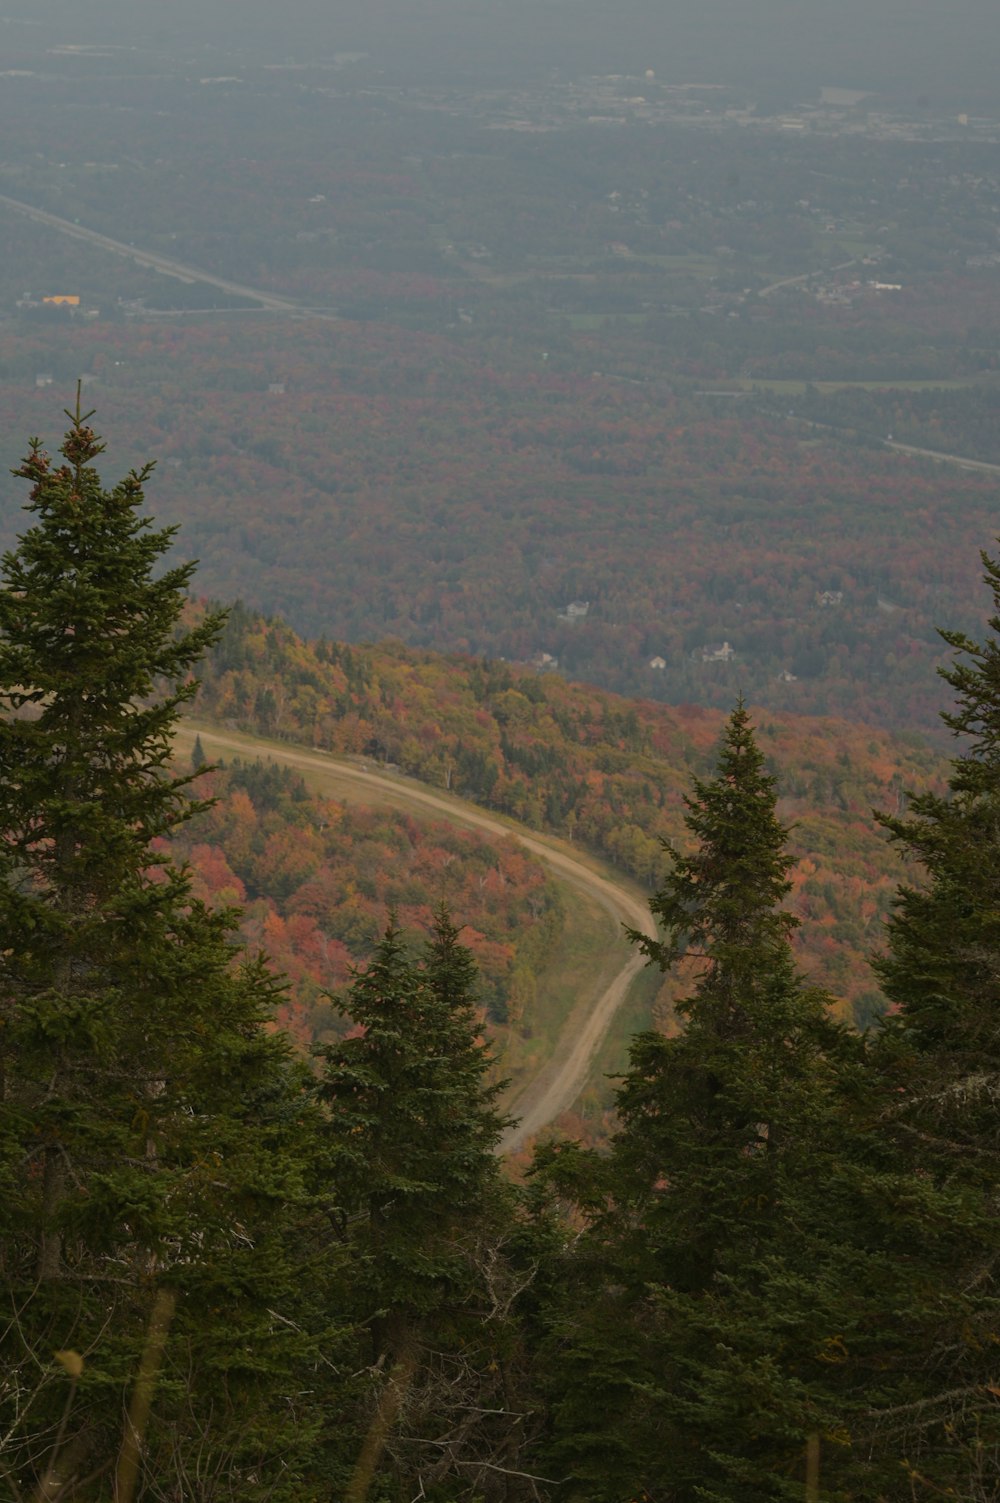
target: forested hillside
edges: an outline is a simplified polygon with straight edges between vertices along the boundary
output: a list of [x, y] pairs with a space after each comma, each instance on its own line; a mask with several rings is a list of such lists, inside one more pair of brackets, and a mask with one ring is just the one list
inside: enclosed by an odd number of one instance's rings
[[192, 862], [194, 892], [213, 907], [239, 907], [241, 943], [264, 953], [277, 974], [290, 984], [277, 1016], [283, 1027], [305, 1047], [343, 1032], [335, 1001], [355, 966], [369, 957], [391, 917], [412, 933], [429, 929], [434, 911], [443, 903], [463, 920], [462, 941], [475, 958], [479, 973], [478, 1000], [492, 1026], [519, 1022], [563, 921], [561, 897], [542, 869], [513, 841], [497, 843], [453, 825], [423, 822], [386, 809], [350, 807], [310, 793], [302, 778], [272, 763], [237, 763], [198, 778], [198, 792], [213, 803], [173, 839], [174, 855]]
[[[19, 1503], [997, 1503], [1000, 1496], [999, 1053], [1000, 565], [981, 561], [997, 518], [1000, 285], [994, 4], [737, 2], [456, 0], [173, 6], [35, 0], [4, 19], [0, 88], [0, 599], [0, 1491]], [[618, 1078], [558, 1117], [566, 1070]], [[84, 394], [98, 403], [120, 481], [108, 483]], [[22, 434], [45, 433], [78, 397], [57, 455]], [[520, 1137], [501, 1103], [529, 1101]], [[587, 1055], [613, 1008], [619, 1031]], [[724, 49], [703, 42], [731, 14]]]
[[[34, 442], [18, 472], [29, 488], [29, 524], [0, 567], [0, 874], [3, 1084], [0, 1106], [0, 1274], [8, 1313], [0, 1324], [0, 1469], [13, 1498], [115, 1503], [428, 1499], [432, 1503], [760, 1503], [993, 1499], [1000, 1468], [996, 1357], [996, 1014], [1000, 644], [947, 633], [957, 757], [910, 798], [896, 780], [934, 764], [884, 737], [870, 740], [864, 777], [897, 794], [879, 823], [918, 880], [898, 888], [875, 975], [892, 1014], [865, 1034], [837, 1019], [846, 941], [812, 904], [801, 875], [838, 867], [827, 843], [850, 830], [851, 802], [801, 819], [792, 850], [774, 762], [851, 766], [855, 745], [835, 722], [754, 721], [742, 703], [728, 717], [636, 704], [483, 662], [434, 659], [403, 649], [308, 648], [285, 627], [238, 610], [229, 618], [185, 602], [193, 565], [163, 565], [172, 537], [143, 517], [146, 468], [105, 489], [95, 468], [102, 446], [78, 407], [56, 461]], [[507, 1127], [481, 1022], [478, 966], [446, 902], [425, 914], [425, 889], [404, 890], [421, 859], [445, 869], [451, 900], [469, 902], [468, 868], [497, 858], [476, 841], [441, 863], [442, 835], [316, 803], [296, 780], [263, 765], [169, 771], [174, 737], [204, 653], [215, 654], [202, 705], [332, 744], [342, 730], [362, 757], [385, 757], [390, 722], [453, 783], [470, 717], [495, 766], [486, 797], [541, 796], [531, 816], [542, 823], [556, 758], [519, 771], [517, 749], [556, 749], [572, 779], [627, 812], [630, 761], [677, 842], [650, 879], [658, 934], [633, 936], [651, 965], [674, 980], [674, 1022], [634, 1038], [607, 1146], [554, 1143], [535, 1153], [527, 1189], [507, 1180], [497, 1151]], [[324, 826], [344, 828], [366, 895], [430, 920], [415, 945], [392, 918], [338, 1000], [348, 1031], [324, 1038], [308, 1068], [277, 1021], [281, 981], [240, 946], [228, 900], [272, 885], [294, 918], [339, 922], [330, 891], [348, 881]], [[536, 873], [524, 862], [514, 897], [544, 898]], [[1000, 623], [1000, 563], [986, 562], [996, 630]]]
[[[1000, 180], [994, 0], [844, 0], [840, 7], [772, 0], [354, 0], [136, 5], [134, 0], [11, 0], [0, 80], [0, 831], [0, 1494], [31, 1503], [1000, 1503], [1000, 564], [987, 557], [1000, 488]], [[69, 432], [50, 454], [39, 435], [68, 404]], [[111, 481], [89, 403], [112, 441]]]
[[[533, 828], [553, 830], [599, 853], [652, 891], [664, 871], [663, 840], [678, 838], [688, 777], [706, 766], [723, 724], [720, 714], [690, 705], [670, 708], [647, 701], [629, 701], [565, 682], [561, 677], [486, 660], [446, 658], [391, 644], [370, 648], [300, 640], [287, 625], [235, 608], [204, 667], [198, 712], [261, 734], [396, 765], [405, 773], [503, 811]], [[800, 956], [811, 972], [826, 975], [840, 1013], [866, 1026], [880, 1011], [868, 966], [902, 868], [873, 823], [872, 810], [898, 811], [905, 789], [937, 786], [943, 776], [941, 759], [915, 739], [896, 738], [843, 722], [770, 714], [760, 719], [758, 735], [770, 765], [780, 770], [780, 805], [796, 856], [792, 907], [811, 922], [800, 932]]]

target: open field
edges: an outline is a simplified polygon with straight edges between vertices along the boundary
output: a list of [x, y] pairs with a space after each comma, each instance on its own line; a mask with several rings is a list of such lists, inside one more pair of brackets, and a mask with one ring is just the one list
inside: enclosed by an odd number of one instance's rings
[[509, 1100], [514, 1101], [520, 1092], [555, 1054], [568, 1019], [580, 997], [586, 998], [610, 985], [621, 967], [614, 927], [605, 908], [581, 889], [557, 882], [564, 905], [565, 923], [538, 982], [537, 1004], [522, 1033], [511, 1032], [503, 1054], [498, 1060], [498, 1073], [511, 1081]]

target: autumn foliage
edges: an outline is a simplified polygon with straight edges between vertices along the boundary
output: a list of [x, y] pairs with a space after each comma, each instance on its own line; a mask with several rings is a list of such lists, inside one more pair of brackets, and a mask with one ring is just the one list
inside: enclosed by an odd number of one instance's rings
[[[395, 765], [405, 773], [581, 843], [648, 888], [656, 887], [664, 868], [662, 841], [680, 835], [687, 779], [707, 767], [723, 722], [720, 714], [691, 705], [668, 707], [648, 701], [629, 701], [531, 670], [485, 660], [443, 657], [390, 643], [374, 648], [305, 642], [280, 621], [264, 619], [237, 607], [205, 668], [198, 712], [269, 737], [288, 738], [343, 755]], [[903, 867], [873, 824], [871, 810], [900, 808], [905, 788], [933, 785], [941, 776], [939, 758], [920, 743], [833, 720], [771, 714], [759, 717], [759, 740], [771, 767], [780, 770], [780, 816], [792, 829], [791, 908], [804, 921], [796, 942], [805, 968], [828, 977], [845, 1017], [867, 1025], [881, 1008], [868, 965]], [[283, 859], [281, 837], [274, 831], [271, 846], [269, 899], [282, 903], [281, 859], [302, 864], [312, 836]], [[369, 938], [393, 893], [375, 886], [373, 920], [363, 920]], [[456, 902], [455, 910], [477, 926], [481, 895], [473, 888], [468, 912]], [[349, 845], [359, 838], [351, 815], [340, 826]], [[355, 912], [357, 879], [346, 883], [348, 912]], [[234, 837], [237, 852], [247, 837], [246, 827]], [[385, 845], [374, 859], [389, 867]], [[221, 830], [215, 844], [231, 851]], [[671, 993], [662, 997], [664, 1021]]]

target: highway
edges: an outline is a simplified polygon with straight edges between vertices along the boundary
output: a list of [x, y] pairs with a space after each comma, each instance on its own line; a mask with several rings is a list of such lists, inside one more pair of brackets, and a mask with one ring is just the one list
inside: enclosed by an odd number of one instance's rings
[[918, 447], [889, 439], [884, 439], [885, 446], [900, 453], [933, 460], [938, 462], [953, 464], [964, 469], [1000, 475], [1000, 464], [975, 459], [949, 452], [939, 451]]
[[152, 252], [146, 251], [0, 193], [0, 207], [6, 207], [62, 234], [96, 246], [113, 254], [125, 257], [140, 265], [190, 284], [197, 282], [213, 286], [231, 295], [254, 300], [262, 307], [275, 312], [302, 314], [310, 312], [293, 300], [214, 275], [201, 269]]

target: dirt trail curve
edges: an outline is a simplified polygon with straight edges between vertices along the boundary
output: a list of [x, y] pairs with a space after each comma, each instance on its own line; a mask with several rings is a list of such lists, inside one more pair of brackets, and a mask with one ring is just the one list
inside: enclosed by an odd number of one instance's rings
[[643, 965], [643, 959], [618, 931], [621, 922], [650, 935], [655, 932], [647, 905], [636, 895], [601, 874], [557, 840], [526, 831], [487, 812], [402, 777], [282, 743], [265, 742], [254, 737], [209, 727], [200, 722], [181, 724], [178, 740], [193, 743], [196, 728], [208, 758], [233, 753], [263, 758], [329, 778], [331, 784], [353, 784], [401, 806], [426, 809], [451, 822], [516, 841], [563, 880], [597, 900], [614, 921], [608, 944], [621, 952], [621, 964], [612, 981], [590, 997], [583, 997], [566, 1022], [552, 1058], [508, 1107], [519, 1120], [506, 1134], [500, 1146], [503, 1152], [514, 1151], [571, 1105], [585, 1084], [594, 1059], [631, 984]]
[[140, 265], [190, 284], [198, 282], [213, 286], [232, 295], [256, 301], [260, 306], [273, 312], [302, 314], [308, 311], [291, 299], [229, 280], [170, 258], [140, 249], [8, 196], [0, 194], [0, 206], [11, 209], [64, 235], [93, 244], [111, 253], [125, 257]]

